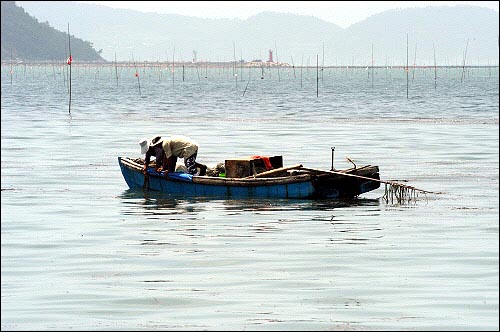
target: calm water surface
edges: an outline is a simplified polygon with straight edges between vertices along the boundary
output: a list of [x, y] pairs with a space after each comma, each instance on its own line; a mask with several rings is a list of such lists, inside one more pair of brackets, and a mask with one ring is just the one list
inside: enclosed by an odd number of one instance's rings
[[[72, 113], [68, 115], [68, 91], [62, 68], [18, 66], [13, 69], [12, 84], [8, 66], [1, 70], [1, 330], [442, 330], [499, 330], [499, 69], [470, 69], [462, 82], [460, 69], [439, 69], [436, 87], [432, 70], [419, 70], [410, 76], [409, 99], [406, 98], [406, 74], [399, 70], [378, 69], [372, 79], [365, 70], [325, 69], [317, 95], [315, 70], [267, 72], [243, 70], [235, 81], [230, 69], [186, 70], [183, 82], [180, 67], [174, 73], [149, 68], [140, 70], [141, 92], [131, 69], [120, 69], [117, 85], [114, 68], [72, 68]], [[348, 168], [347, 156], [359, 164], [379, 165], [381, 179], [403, 181], [416, 187], [443, 194], [422, 196], [416, 203], [402, 205], [385, 203], [383, 187], [349, 202], [326, 200], [211, 200], [132, 191], [126, 185], [117, 162], [117, 156], [139, 157], [139, 138], [154, 135], [185, 134], [200, 142], [199, 160], [212, 166], [226, 159], [254, 155], [283, 155], [284, 164], [331, 169], [331, 146], [335, 146], [335, 168]]]

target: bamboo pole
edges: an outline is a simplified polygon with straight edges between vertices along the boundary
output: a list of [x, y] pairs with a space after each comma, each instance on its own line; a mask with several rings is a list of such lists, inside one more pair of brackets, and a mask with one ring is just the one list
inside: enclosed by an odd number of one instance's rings
[[371, 83], [371, 87], [373, 90], [374, 76], [374, 67], [373, 50], [373, 42], [372, 44], [371, 65], [371, 70], [372, 76]]
[[68, 38], [69, 56], [68, 60], [69, 70], [69, 101], [68, 110], [70, 115], [71, 113], [71, 98], [72, 96], [71, 91], [72, 87], [71, 82], [72, 69], [71, 71], [72, 61], [71, 46], [70, 41], [70, 37], [69, 22], [68, 25]]
[[198, 62], [196, 62], [195, 65], [196, 70], [198, 79], [199, 79], [200, 82], [201, 80], [198, 66]]
[[435, 76], [434, 74], [435, 90], [437, 87], [437, 66], [436, 61], [435, 46], [433, 42], [433, 46], [434, 62], [434, 72]]
[[317, 97], [319, 96], [319, 57], [317, 54], [317, 61], [316, 70], [317, 68], [316, 73], [317, 74], [316, 77]]
[[402, 187], [408, 189], [419, 191], [425, 193], [440, 194], [440, 192], [435, 192], [419, 189], [412, 186], [410, 186], [402, 184], [392, 181], [388, 181], [362, 176], [354, 174], [346, 173], [338, 171], [330, 171], [314, 169], [312, 168], [300, 167], [301, 169], [313, 172], [322, 173], [333, 174], [358, 178], [388, 184], [395, 187]]
[[324, 81], [324, 66], [325, 54], [325, 50], [324, 43], [323, 41], [322, 54], [322, 59], [321, 76], [321, 80], [323, 84]]
[[248, 86], [250, 82], [250, 78], [249, 78], [246, 86], [242, 96], [244, 96], [247, 90]]
[[240, 81], [243, 82], [243, 60], [241, 47], [240, 49]]
[[12, 51], [11, 49], [10, 65], [10, 85], [12, 85], [12, 80], [13, 68], [12, 66], [13, 62], [13, 58]]
[[276, 41], [275, 42], [275, 48], [276, 60], [277, 66], [278, 80], [280, 83], [280, 74], [279, 67], [280, 69], [278, 58], [277, 48]]
[[300, 86], [302, 89], [303, 85], [303, 78], [302, 80], [303, 76], [303, 56], [302, 54], [302, 59], [300, 71]]
[[237, 89], [237, 75], [238, 77], [236, 70], [236, 62], [235, 47], [235, 43], [233, 39], [233, 76], [235, 80], [235, 86]]
[[172, 86], [174, 86], [175, 82], [174, 84], [175, 80], [174, 78], [175, 72], [175, 47], [174, 45], [173, 51], [172, 68]]
[[416, 68], [416, 62], [417, 46], [417, 42], [415, 45], [414, 63], [413, 64], [412, 79], [412, 83], [414, 80]]
[[267, 171], [253, 175], [245, 177], [245, 179], [254, 178], [261, 178], [270, 176], [275, 174], [293, 169], [303, 168], [302, 164], [297, 164], [292, 166], [287, 167], [283, 167]]
[[407, 35], [407, 40], [406, 55], [406, 95], [408, 100], [409, 90], [409, 78], [408, 74], [409, 76], [408, 70], [409, 72], [408, 63], [408, 32]]
[[116, 84], [118, 88], [118, 75], [117, 66], [116, 51], [115, 53], [115, 72]]
[[57, 80], [55, 68], [55, 66], [54, 62], [51, 61], [51, 65], [53, 70], [53, 76], [54, 80]]
[[137, 77], [139, 93], [141, 95], [140, 83], [139, 74], [133, 55], [132, 54], [132, 59], [134, 64], [135, 72], [135, 76]]
[[465, 71], [466, 59], [467, 51], [469, 40], [468, 38], [467, 41], [467, 42], [464, 54], [463, 65], [463, 69], [461, 77], [461, 84], [465, 78]]

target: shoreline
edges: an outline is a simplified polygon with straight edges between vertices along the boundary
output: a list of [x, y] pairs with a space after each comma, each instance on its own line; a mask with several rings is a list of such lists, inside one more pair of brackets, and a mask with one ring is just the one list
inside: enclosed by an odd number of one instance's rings
[[[72, 66], [81, 67], [86, 67], [90, 66], [95, 67], [99, 66], [106, 67], [135, 67], [139, 68], [152, 67], [176, 67], [199, 68], [230, 68], [234, 67], [241, 68], [311, 68], [334, 69], [400, 69], [411, 68], [426, 69], [443, 68], [447, 69], [466, 68], [499, 68], [499, 65], [417, 65], [376, 65], [372, 66], [362, 65], [326, 65], [322, 66], [310, 65], [297, 65], [293, 66], [287, 63], [265, 62], [185, 62], [145, 61], [133, 63], [129, 61], [111, 62], [73, 61]], [[1, 66], [23, 66], [27, 65], [32, 66], [60, 65], [62, 66], [67, 65], [66, 60], [54, 61], [25, 61], [12, 62], [8, 60], [2, 60]]]

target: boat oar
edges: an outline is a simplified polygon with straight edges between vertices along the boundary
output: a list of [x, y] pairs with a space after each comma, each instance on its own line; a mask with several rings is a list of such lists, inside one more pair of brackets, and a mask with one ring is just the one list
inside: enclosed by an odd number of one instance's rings
[[287, 167], [283, 167], [274, 169], [253, 175], [245, 177], [247, 179], [252, 178], [256, 178], [269, 177], [270, 175], [274, 175], [278, 173], [288, 171], [286, 170], [297, 169], [303, 167], [302, 164], [298, 164], [296, 165], [295, 165]]
[[407, 189], [419, 191], [428, 194], [443, 194], [439, 192], [436, 192], [420, 189], [393, 181], [387, 181], [371, 178], [365, 176], [335, 171], [325, 171], [317, 169], [304, 167], [301, 167], [301, 169], [312, 172], [320, 173], [335, 174], [345, 176], [349, 176], [361, 179], [379, 182], [391, 185], [392, 186], [399, 188], [405, 188]]
[[143, 190], [148, 190], [149, 184], [149, 174], [146, 170], [146, 174], [144, 176]]

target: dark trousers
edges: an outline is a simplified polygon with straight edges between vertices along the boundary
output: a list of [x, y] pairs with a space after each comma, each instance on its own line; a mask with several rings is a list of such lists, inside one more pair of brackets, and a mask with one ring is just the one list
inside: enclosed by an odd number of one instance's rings
[[185, 159], [185, 165], [187, 168], [189, 174], [196, 174], [197, 172], [197, 165], [196, 161], [197, 153], [196, 153], [191, 156]]
[[196, 153], [191, 156], [185, 159], [185, 166], [187, 167], [188, 173], [193, 175], [197, 174], [198, 169], [196, 168], [200, 168], [200, 172], [198, 175], [202, 176], [206, 175], [207, 166], [203, 164], [196, 162], [197, 153]]

